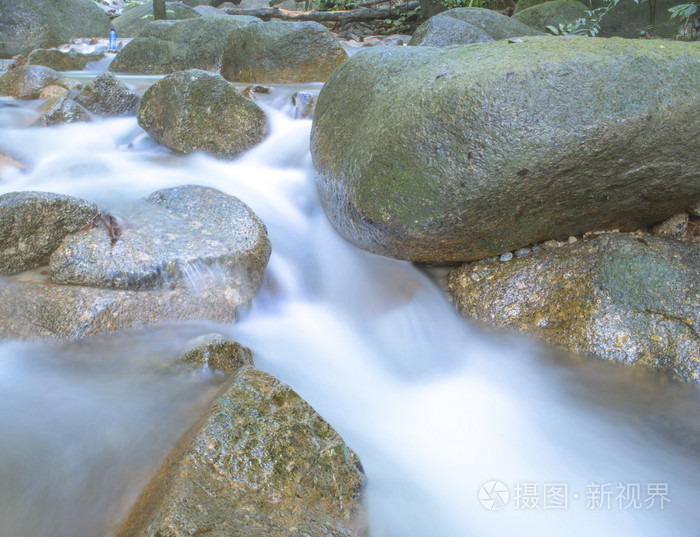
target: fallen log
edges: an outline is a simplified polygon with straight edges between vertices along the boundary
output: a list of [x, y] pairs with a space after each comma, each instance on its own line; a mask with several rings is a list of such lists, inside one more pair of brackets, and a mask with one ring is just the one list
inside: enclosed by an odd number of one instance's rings
[[288, 21], [342, 22], [341, 23], [369, 21], [387, 19], [398, 19], [420, 6], [418, 1], [411, 1], [392, 8], [360, 8], [342, 11], [294, 11], [276, 8], [258, 8], [248, 9], [228, 8], [223, 10], [230, 15], [241, 15], [254, 16], [266, 21], [272, 19], [278, 19]]

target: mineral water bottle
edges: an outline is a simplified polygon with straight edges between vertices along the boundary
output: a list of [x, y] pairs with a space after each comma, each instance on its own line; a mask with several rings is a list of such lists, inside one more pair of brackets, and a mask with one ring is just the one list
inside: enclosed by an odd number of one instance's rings
[[111, 51], [116, 51], [117, 49], [117, 36], [116, 32], [114, 28], [112, 28], [109, 33], [109, 39], [108, 50]]

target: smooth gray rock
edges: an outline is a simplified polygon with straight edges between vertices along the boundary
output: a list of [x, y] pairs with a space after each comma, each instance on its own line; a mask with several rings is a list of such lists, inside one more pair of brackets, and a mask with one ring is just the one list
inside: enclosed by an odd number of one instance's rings
[[502, 39], [527, 35], [540, 35], [540, 32], [514, 19], [491, 10], [480, 8], [458, 8], [442, 12], [432, 17], [418, 27], [410, 40], [409, 45], [434, 46], [442, 46], [492, 41]]
[[50, 272], [52, 281], [56, 283], [122, 289], [188, 288], [195, 290], [219, 283], [233, 285], [243, 294], [252, 296], [259, 287], [270, 253], [270, 245], [265, 226], [249, 208], [238, 199], [211, 188], [189, 185], [157, 191], [140, 201], [115, 209], [112, 215], [118, 218], [123, 231], [117, 241], [113, 241], [106, 228], [99, 226], [67, 237], [50, 258]]
[[[119, 17], [115, 18], [112, 22], [113, 27], [117, 33], [118, 37], [124, 38], [129, 37], [138, 37], [153, 21], [153, 13], [152, 2], [148, 1], [143, 4], [125, 10]], [[176, 2], [166, 2], [166, 10], [169, 20], [178, 20], [196, 18], [201, 16], [199, 13], [189, 6]]]
[[77, 37], [107, 37], [110, 29], [109, 19], [105, 12], [91, 0], [0, 0], [0, 39], [4, 43], [0, 48], [0, 58], [10, 58], [18, 54], [28, 55], [32, 50], [51, 47], [66, 43]]
[[340, 66], [322, 88], [314, 116], [311, 145], [321, 203], [334, 227], [351, 243], [377, 254], [435, 264], [482, 259], [548, 239], [564, 239], [590, 230], [609, 229], [633, 230], [662, 221], [700, 200], [700, 179], [698, 166], [700, 118], [700, 49], [695, 44], [641, 40], [533, 37], [512, 44], [506, 41], [439, 48], [380, 47], [361, 52]]
[[314, 22], [290, 22], [272, 21], [256, 24], [252, 24], [235, 30], [231, 33], [225, 46], [221, 69], [221, 75], [227, 80], [237, 82], [268, 83], [296, 83], [324, 81], [337, 66], [347, 59], [346, 53], [334, 35], [322, 25]]
[[50, 254], [56, 249], [67, 235], [78, 231], [97, 210], [97, 206], [89, 201], [64, 195], [44, 192], [13, 192], [0, 196], [0, 274], [12, 274], [43, 265], [48, 264]]
[[31, 52], [28, 57], [28, 63], [31, 65], [42, 65], [58, 71], [75, 71], [82, 70], [90, 63], [98, 61], [104, 57], [104, 53], [98, 52], [89, 53], [65, 52], [55, 49], [38, 49]]

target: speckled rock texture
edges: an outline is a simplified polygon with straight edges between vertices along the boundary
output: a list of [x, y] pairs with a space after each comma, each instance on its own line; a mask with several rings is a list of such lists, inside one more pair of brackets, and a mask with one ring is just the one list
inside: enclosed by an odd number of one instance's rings
[[[133, 37], [138, 37], [153, 21], [153, 12], [152, 3], [150, 1], [127, 9], [119, 16], [112, 21], [112, 25], [120, 38]], [[197, 18], [202, 16], [192, 8], [179, 2], [166, 2], [166, 12], [169, 11], [168, 15], [168, 19], [173, 20], [179, 20]]]
[[86, 85], [76, 97], [75, 100], [91, 112], [95, 114], [104, 115], [123, 115], [136, 114], [139, 106], [139, 97], [134, 91], [130, 90], [126, 84], [120, 81], [111, 73], [105, 72], [95, 78]]
[[290, 83], [323, 82], [337, 66], [347, 59], [347, 55], [335, 36], [321, 24], [313, 22], [292, 22], [273, 21], [256, 24], [251, 24], [233, 31], [229, 36], [225, 46], [221, 69], [222, 76], [231, 82], [274, 83]]
[[409, 45], [434, 46], [442, 46], [493, 41], [497, 40], [525, 35], [538, 35], [542, 33], [514, 19], [491, 10], [480, 8], [456, 8], [438, 14], [432, 17], [418, 27], [411, 38]]
[[33, 124], [33, 126], [50, 126], [76, 122], [87, 122], [92, 120], [87, 110], [75, 101], [71, 99], [63, 97], [54, 97], [47, 100], [40, 106], [38, 110], [41, 115]]
[[28, 55], [34, 49], [51, 47], [66, 43], [77, 37], [107, 37], [110, 28], [109, 18], [101, 8], [92, 0], [0, 0], [0, 38], [3, 42], [0, 52], [1, 58], [10, 58], [18, 54]]
[[32, 65], [40, 65], [48, 67], [57, 71], [76, 71], [83, 70], [90, 63], [99, 61], [104, 57], [104, 53], [98, 52], [89, 53], [65, 52], [55, 49], [38, 49], [31, 52], [28, 57], [28, 63]]
[[68, 234], [76, 232], [97, 210], [97, 206], [89, 201], [65, 195], [42, 192], [13, 192], [0, 196], [0, 274], [13, 274], [48, 263], [50, 254], [57, 248]]
[[545, 33], [547, 26], [552, 26], [556, 28], [562, 23], [565, 27], [568, 23], [572, 23], [581, 18], [590, 18], [585, 11], [591, 9], [583, 3], [576, 0], [553, 0], [540, 3], [517, 13], [513, 17], [514, 20]]
[[138, 124], [159, 143], [178, 153], [189, 153], [195, 151], [202, 151], [221, 158], [233, 158], [256, 145], [264, 139], [268, 132], [267, 120], [262, 109], [252, 102], [242, 97], [236, 88], [220, 76], [200, 70], [188, 70], [169, 75], [151, 86], [144, 94], [138, 116]]
[[38, 99], [44, 87], [53, 86], [59, 86], [68, 89], [72, 89], [77, 84], [56, 71], [47, 67], [34, 65], [26, 65], [9, 70], [0, 77], [0, 95], [10, 95], [22, 99]]
[[232, 284], [246, 294], [253, 294], [259, 287], [270, 253], [270, 244], [264, 224], [246, 205], [236, 198], [211, 188], [189, 185], [157, 191], [140, 201], [115, 210], [113, 216], [117, 217], [123, 230], [121, 236], [114, 243], [107, 230], [100, 226], [68, 236], [50, 258], [50, 273], [53, 282], [57, 283], [119, 289], [148, 289], [168, 287], [196, 287], [218, 281], [224, 284]]
[[199, 69], [216, 72], [220, 69], [224, 46], [229, 35], [233, 30], [255, 22], [261, 22], [258, 18], [242, 16], [227, 16], [222, 17], [204, 17], [175, 21], [155, 21], [144, 29], [140, 36], [127, 43], [110, 65], [110, 71], [119, 72], [153, 74], [167, 74], [186, 69]]
[[376, 254], [425, 263], [440, 264], [482, 259], [537, 242], [602, 229], [635, 230], [661, 221], [700, 200], [700, 172], [698, 167], [700, 116], [700, 49], [696, 44], [649, 40], [597, 39], [526, 36], [519, 42], [504, 41], [447, 47], [375, 47], [354, 56], [337, 68], [322, 88], [315, 111], [311, 137], [312, 160], [318, 173], [316, 183], [322, 205], [334, 228], [351, 243]]
[[700, 243], [697, 239], [681, 240], [665, 237], [621, 233], [609, 234], [548, 250], [542, 250], [508, 262], [488, 261], [464, 265], [449, 274], [449, 288], [454, 301], [462, 315], [494, 327], [516, 329], [533, 335], [562, 348], [615, 361], [646, 366], [685, 380], [700, 381]]
[[367, 535], [361, 502], [365, 480], [358, 458], [330, 426], [290, 388], [264, 372], [245, 365], [238, 373], [215, 403], [208, 414], [174, 450], [159, 473], [143, 493], [117, 535], [117, 537], [195, 535], [253, 537], [350, 537]]

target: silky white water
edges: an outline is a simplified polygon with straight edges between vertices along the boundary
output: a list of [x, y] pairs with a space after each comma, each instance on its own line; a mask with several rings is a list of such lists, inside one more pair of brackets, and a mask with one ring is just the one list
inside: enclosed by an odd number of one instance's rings
[[263, 289], [246, 316], [238, 324], [184, 323], [101, 337], [77, 345], [0, 344], [0, 537], [107, 535], [143, 485], [143, 481], [214, 392], [216, 376], [180, 376], [172, 362], [195, 336], [217, 330], [251, 347], [256, 365], [288, 383], [334, 426], [361, 458], [368, 478], [367, 511], [372, 537], [531, 536], [698, 536], [700, 489], [699, 397], [697, 389], [608, 364], [553, 356], [525, 340], [480, 332], [458, 317], [433, 281], [412, 265], [363, 253], [341, 240], [330, 227], [316, 199], [309, 148], [310, 120], [291, 120], [289, 97], [293, 88], [279, 87], [264, 99], [272, 133], [261, 145], [235, 161], [220, 161], [204, 155], [178, 156], [159, 146], [129, 117], [47, 128], [25, 128], [36, 116], [37, 103], [5, 99], [0, 102], [0, 151], [28, 164], [26, 171], [0, 168], [0, 193], [25, 190], [51, 191], [88, 198], [104, 209], [166, 187], [184, 184], [209, 185], [244, 200], [267, 225], [273, 249]]

